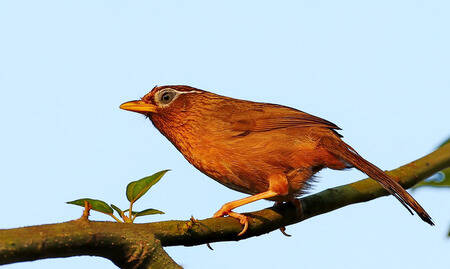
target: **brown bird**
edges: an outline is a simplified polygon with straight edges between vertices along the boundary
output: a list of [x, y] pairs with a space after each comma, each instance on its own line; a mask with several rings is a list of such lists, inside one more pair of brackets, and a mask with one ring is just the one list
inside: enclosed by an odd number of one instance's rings
[[266, 199], [278, 202], [295, 201], [309, 186], [308, 182], [314, 174], [325, 168], [340, 170], [351, 167], [355, 167], [379, 183], [405, 206], [411, 214], [413, 209], [425, 222], [433, 225], [431, 218], [413, 197], [393, 179], [380, 169], [360, 156], [354, 149], [341, 140], [341, 135], [336, 131], [341, 129], [329, 121], [286, 106], [248, 101], [230, 98], [187, 86], [176, 85], [155, 87], [140, 100], [127, 102], [119, 108], [144, 114], [151, 120], [154, 125], [183, 155], [189, 162], [202, 172], [222, 184], [234, 190], [252, 195], [246, 198], [226, 203], [213, 217], [219, 217], [227, 215], [239, 219], [244, 226], [241, 235], [247, 230], [248, 222], [247, 216], [231, 211], [238, 207], [262, 199]]

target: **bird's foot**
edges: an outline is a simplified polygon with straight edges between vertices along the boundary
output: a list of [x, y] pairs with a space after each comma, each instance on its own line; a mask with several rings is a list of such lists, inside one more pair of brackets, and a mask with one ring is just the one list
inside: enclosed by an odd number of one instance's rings
[[[279, 228], [279, 229], [281, 233], [287, 237], [291, 237], [291, 235], [286, 233], [286, 227], [284, 226], [282, 227]], [[283, 204], [284, 203], [280, 201], [276, 201], [273, 206], [275, 207], [279, 206]]]
[[[297, 215], [300, 216], [302, 212], [302, 208], [300, 200], [294, 198], [288, 201], [295, 206], [297, 210]], [[291, 235], [287, 233], [286, 232], [286, 227], [284, 226], [279, 229], [282, 234], [288, 237], [291, 237]], [[278, 206], [282, 204], [283, 204], [283, 202], [277, 201], [274, 203], [274, 207]]]
[[227, 215], [234, 218], [238, 219], [243, 226], [244, 226], [242, 230], [238, 235], [239, 236], [243, 235], [248, 229], [248, 217], [242, 214], [237, 213], [230, 210], [227, 210], [223, 208], [220, 209], [220, 210], [215, 213], [213, 217], [215, 218], [225, 216]]

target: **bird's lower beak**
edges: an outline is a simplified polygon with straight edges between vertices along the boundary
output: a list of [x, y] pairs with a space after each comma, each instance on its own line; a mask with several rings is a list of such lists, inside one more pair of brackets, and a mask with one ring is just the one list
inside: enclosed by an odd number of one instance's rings
[[152, 113], [156, 112], [156, 106], [152, 104], [150, 104], [140, 100], [135, 100], [137, 101], [130, 101], [122, 104], [120, 107], [122, 109], [143, 114]]

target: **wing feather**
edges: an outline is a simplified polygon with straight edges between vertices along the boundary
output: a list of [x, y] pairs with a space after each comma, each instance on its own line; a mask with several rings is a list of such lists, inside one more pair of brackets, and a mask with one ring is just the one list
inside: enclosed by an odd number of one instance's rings
[[243, 132], [247, 134], [251, 132], [265, 132], [277, 129], [295, 127], [312, 127], [327, 128], [333, 130], [341, 130], [338, 126], [333, 123], [321, 118], [292, 108], [276, 105], [266, 104], [267, 107], [252, 108], [235, 112], [231, 118], [228, 119], [232, 125], [233, 131]]

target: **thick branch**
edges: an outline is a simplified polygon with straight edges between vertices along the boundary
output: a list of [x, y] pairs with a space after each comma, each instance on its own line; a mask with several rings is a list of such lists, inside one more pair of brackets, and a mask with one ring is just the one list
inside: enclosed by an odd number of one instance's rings
[[[149, 268], [162, 266], [167, 268], [178, 267], [160, 246], [189, 245], [197, 245], [209, 242], [239, 240], [263, 234], [317, 215], [326, 213], [350, 204], [368, 201], [388, 194], [381, 186], [371, 179], [366, 179], [351, 184], [329, 189], [301, 199], [302, 213], [298, 214], [296, 208], [287, 204], [246, 214], [251, 217], [249, 229], [244, 236], [237, 236], [242, 228], [238, 221], [232, 218], [212, 218], [199, 221], [168, 221], [144, 224], [130, 224], [107, 222], [89, 222], [77, 221], [12, 229], [0, 230], [0, 264], [54, 257], [64, 257], [82, 255], [94, 255], [104, 257], [109, 259], [122, 268]], [[390, 172], [391, 176], [399, 181], [405, 188], [409, 188], [420, 181], [445, 168], [450, 166], [450, 143], [428, 155]]]
[[[189, 229], [185, 230], [178, 227], [183, 227], [183, 222], [175, 221], [152, 223], [155, 230], [155, 236], [160, 239], [163, 246], [182, 245], [198, 245], [204, 243], [223, 241], [239, 240], [267, 233], [285, 226], [300, 222], [306, 219], [352, 204], [364, 202], [380, 197], [388, 195], [388, 192], [372, 179], [365, 179], [350, 184], [328, 189], [301, 199], [302, 213], [298, 214], [294, 206], [287, 204], [249, 213], [250, 218], [249, 229], [243, 236], [236, 236], [242, 228], [238, 221], [232, 218], [210, 219], [203, 220]], [[405, 188], [409, 188], [439, 171], [450, 166], [450, 143], [419, 159], [388, 172], [394, 178]]]
[[108, 259], [121, 268], [180, 268], [168, 255], [163, 249], [159, 240], [154, 237], [154, 235], [147, 230], [132, 229], [132, 225], [124, 225], [131, 229], [126, 229], [122, 230], [116, 223], [108, 222], [103, 223], [99, 222], [91, 222], [83, 219], [63, 223], [35, 226], [6, 230], [0, 230], [0, 264], [5, 264], [23, 261], [28, 261], [46, 258], [78, 256], [81, 255], [90, 255], [103, 257]]

